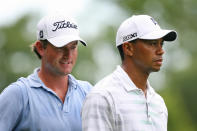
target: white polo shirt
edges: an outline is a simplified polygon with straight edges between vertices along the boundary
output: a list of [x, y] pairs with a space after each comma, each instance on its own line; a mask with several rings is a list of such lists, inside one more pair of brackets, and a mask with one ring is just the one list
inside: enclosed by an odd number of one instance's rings
[[119, 66], [117, 66], [117, 69], [111, 74], [106, 77], [95, 85], [95, 86], [87, 96], [84, 104], [82, 110], [82, 125], [83, 131], [167, 131], [167, 120], [168, 114], [166, 106], [162, 97], [156, 93], [152, 87], [148, 83], [147, 98], [145, 96], [142, 90], [136, 87], [135, 85], [128, 76], [126, 72]]

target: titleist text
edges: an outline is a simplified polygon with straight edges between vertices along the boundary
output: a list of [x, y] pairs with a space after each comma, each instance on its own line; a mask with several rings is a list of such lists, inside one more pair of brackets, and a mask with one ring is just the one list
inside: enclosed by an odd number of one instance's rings
[[68, 28], [72, 28], [77, 29], [77, 25], [73, 23], [68, 22], [70, 21], [65, 22], [65, 20], [63, 21], [59, 21], [54, 23], [53, 25], [55, 28], [51, 30], [54, 31], [55, 31], [59, 29]]

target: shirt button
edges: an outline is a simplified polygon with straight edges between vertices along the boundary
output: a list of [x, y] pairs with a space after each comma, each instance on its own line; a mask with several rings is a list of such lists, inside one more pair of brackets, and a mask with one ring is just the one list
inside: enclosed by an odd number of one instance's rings
[[58, 106], [61, 107], [61, 103], [58, 103]]
[[69, 97], [67, 97], [67, 101], [69, 101]]
[[148, 115], [148, 121], [151, 122], [152, 120], [150, 115]]
[[137, 92], [138, 95], [140, 95], [144, 94], [142, 90], [140, 89], [138, 89]]

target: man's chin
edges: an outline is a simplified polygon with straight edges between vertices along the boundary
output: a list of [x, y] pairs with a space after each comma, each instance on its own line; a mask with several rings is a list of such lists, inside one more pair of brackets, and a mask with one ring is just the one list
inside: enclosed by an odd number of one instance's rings
[[67, 72], [62, 72], [62, 75], [66, 75], [65, 76], [72, 73], [70, 72], [72, 71], [65, 71]]
[[70, 71], [60, 71], [56, 74], [59, 74], [61, 76], [66, 76], [72, 72]]
[[156, 68], [151, 68], [150, 70], [150, 74], [152, 72], [156, 72], [160, 71], [160, 67]]
[[151, 71], [153, 72], [157, 72], [160, 71], [160, 68], [155, 68]]

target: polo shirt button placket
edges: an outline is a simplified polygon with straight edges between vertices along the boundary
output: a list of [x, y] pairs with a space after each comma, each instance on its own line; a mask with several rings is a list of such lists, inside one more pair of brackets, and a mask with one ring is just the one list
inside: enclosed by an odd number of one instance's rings
[[147, 110], [147, 117], [149, 122], [152, 123], [151, 114], [150, 116], [149, 109], [150, 103], [148, 102], [146, 102]]
[[151, 121], [151, 117], [149, 113], [148, 116], [148, 120]]
[[62, 111], [62, 105], [59, 101], [58, 106]]
[[137, 89], [137, 91], [136, 91], [138, 95], [144, 95], [144, 93], [141, 89]]
[[61, 103], [58, 103], [58, 106], [61, 107]]

